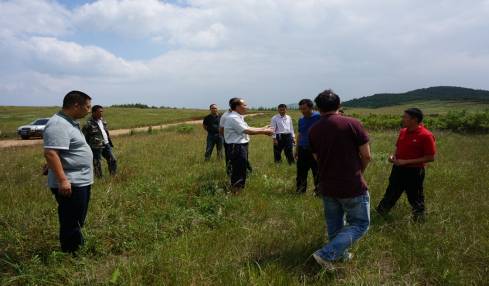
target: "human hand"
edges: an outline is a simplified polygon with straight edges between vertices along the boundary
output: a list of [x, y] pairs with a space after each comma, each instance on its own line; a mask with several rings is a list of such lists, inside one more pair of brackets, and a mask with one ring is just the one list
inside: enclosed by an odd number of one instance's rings
[[67, 179], [66, 179], [59, 183], [58, 192], [61, 196], [70, 197], [72, 193], [71, 184]]

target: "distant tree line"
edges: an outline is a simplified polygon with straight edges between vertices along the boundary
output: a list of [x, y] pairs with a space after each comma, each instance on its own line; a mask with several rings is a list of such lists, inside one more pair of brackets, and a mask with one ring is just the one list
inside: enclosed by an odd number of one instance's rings
[[118, 104], [112, 105], [109, 107], [118, 108], [128, 108], [147, 109], [178, 109], [175, 107], [163, 106], [157, 107], [159, 106], [152, 106], [144, 104], [139, 103], [135, 103], [133, 104]]
[[348, 107], [375, 108], [398, 105], [419, 101], [435, 101], [433, 100], [441, 101], [472, 102], [489, 103], [489, 91], [458, 87], [440, 86], [438, 87], [433, 87], [415, 90], [404, 93], [382, 93], [347, 101], [342, 103], [343, 106]]

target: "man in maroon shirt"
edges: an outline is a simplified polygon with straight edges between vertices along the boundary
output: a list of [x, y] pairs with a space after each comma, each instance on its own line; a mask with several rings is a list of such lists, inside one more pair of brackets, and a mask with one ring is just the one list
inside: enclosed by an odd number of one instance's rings
[[412, 208], [413, 218], [416, 221], [424, 221], [425, 207], [423, 189], [423, 185], [425, 174], [425, 164], [434, 161], [436, 152], [435, 139], [432, 133], [424, 127], [422, 123], [423, 117], [422, 111], [416, 108], [412, 108], [405, 111], [402, 119], [403, 127], [400, 132], [396, 145], [396, 150], [394, 154], [389, 157], [389, 162], [393, 164], [388, 186], [385, 195], [375, 210], [384, 217], [396, 203], [404, 191]]
[[319, 170], [319, 181], [318, 190], [323, 199], [329, 243], [313, 254], [313, 258], [327, 270], [334, 270], [334, 262], [342, 261], [351, 259], [351, 255], [348, 251], [352, 244], [361, 238], [367, 231], [370, 223], [370, 202], [368, 190], [363, 174], [371, 158], [368, 135], [359, 121], [349, 117], [343, 116], [338, 112], [340, 105], [340, 97], [330, 90], [326, 90], [316, 97], [315, 102], [321, 114], [321, 119], [309, 130], [309, 142], [313, 155], [318, 162]]

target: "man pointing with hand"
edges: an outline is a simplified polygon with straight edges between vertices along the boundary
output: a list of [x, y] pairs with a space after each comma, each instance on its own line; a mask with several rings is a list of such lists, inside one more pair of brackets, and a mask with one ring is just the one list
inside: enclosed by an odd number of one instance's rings
[[224, 125], [224, 133], [225, 141], [228, 145], [229, 151], [229, 157], [231, 168], [231, 187], [233, 193], [238, 193], [244, 189], [247, 175], [248, 157], [248, 151], [249, 135], [259, 135], [259, 134], [271, 136], [274, 131], [270, 127], [259, 128], [249, 127], [247, 123], [244, 120], [244, 116], [248, 108], [244, 100], [240, 98], [234, 98], [230, 103], [231, 113], [228, 115]]

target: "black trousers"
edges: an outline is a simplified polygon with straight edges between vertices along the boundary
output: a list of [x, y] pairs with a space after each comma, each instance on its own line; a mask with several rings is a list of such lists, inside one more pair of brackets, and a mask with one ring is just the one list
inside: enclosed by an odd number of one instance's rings
[[409, 202], [412, 208], [412, 212], [415, 217], [423, 215], [425, 211], [424, 196], [424, 190], [423, 186], [425, 175], [425, 168], [409, 167], [393, 166], [389, 180], [389, 184], [383, 198], [378, 205], [377, 210], [380, 214], [387, 214], [394, 206], [404, 191], [406, 194]]
[[51, 189], [52, 193], [53, 193], [58, 204], [58, 217], [60, 226], [59, 229], [59, 236], [62, 252], [74, 252], [78, 250], [80, 246], [84, 244], [84, 239], [81, 230], [84, 225], [87, 214], [89, 202], [90, 200], [91, 186], [77, 187], [72, 186], [72, 194], [68, 197], [62, 196], [58, 194], [58, 189]]
[[231, 167], [231, 186], [235, 188], [244, 188], [246, 183], [248, 164], [248, 143], [244, 144], [228, 144], [229, 152], [229, 159]]
[[221, 134], [208, 134], [206, 142], [205, 160], [210, 160], [214, 147], [216, 148], [218, 158], [221, 158], [222, 149], [223, 145], [223, 138], [219, 135]]
[[290, 165], [294, 163], [295, 162], [293, 154], [293, 139], [292, 134], [278, 134], [277, 133], [276, 138], [278, 144], [274, 144], [273, 148], [274, 152], [274, 161], [277, 163], [281, 162], [281, 157], [282, 151], [284, 152], [288, 162]]
[[110, 175], [115, 175], [115, 174], [117, 170], [117, 161], [113, 153], [112, 148], [108, 143], [101, 148], [92, 148], [93, 158], [94, 169], [94, 173], [98, 178], [102, 177], [102, 156], [106, 160], [108, 164], [108, 168]]
[[315, 192], [317, 192], [317, 187], [319, 182], [318, 165], [312, 154], [311, 150], [300, 146], [298, 146], [297, 173], [296, 184], [297, 182], [297, 192], [302, 193], [306, 192], [307, 188], [307, 182], [309, 170], [311, 170], [314, 180], [315, 188]]
[[226, 170], [227, 175], [229, 176], [231, 175], [231, 171], [230, 154], [230, 145], [225, 142], [223, 142], [224, 154], [225, 158]]

